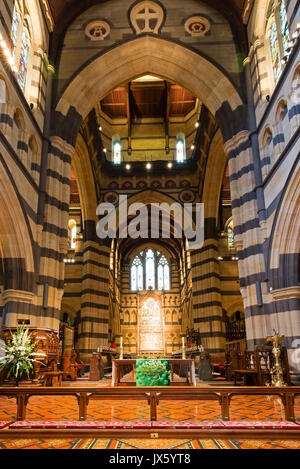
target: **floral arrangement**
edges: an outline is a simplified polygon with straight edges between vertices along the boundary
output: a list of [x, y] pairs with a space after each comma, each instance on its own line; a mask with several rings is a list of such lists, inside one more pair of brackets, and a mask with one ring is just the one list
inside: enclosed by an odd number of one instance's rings
[[41, 353], [34, 352], [36, 345], [32, 340], [31, 335], [28, 330], [21, 327], [14, 333], [12, 333], [12, 337], [4, 347], [0, 347], [5, 351], [5, 356], [0, 358], [0, 372], [5, 368], [8, 368], [8, 378], [12, 373], [16, 379], [16, 386], [23, 373], [26, 373], [29, 379], [30, 372], [33, 368], [33, 363], [39, 361], [34, 357], [41, 356]]

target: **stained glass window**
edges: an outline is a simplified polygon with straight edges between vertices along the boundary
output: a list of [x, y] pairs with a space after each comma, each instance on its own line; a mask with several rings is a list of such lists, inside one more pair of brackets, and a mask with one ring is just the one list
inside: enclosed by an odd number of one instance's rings
[[133, 262], [131, 269], [131, 290], [135, 291], [139, 290], [139, 291], [143, 290], [143, 268], [141, 259], [137, 256], [136, 256]]
[[143, 269], [142, 265], [139, 265], [137, 269], [137, 273], [138, 277], [137, 281], [138, 283], [138, 290], [141, 291], [143, 290], [144, 279], [143, 278]]
[[113, 160], [115, 164], [120, 164], [121, 160], [121, 144], [119, 142], [115, 142], [113, 146]]
[[169, 268], [168, 262], [165, 256], [162, 256], [159, 261], [158, 266], [158, 289], [161, 290], [168, 290], [170, 289], [170, 285]]
[[169, 290], [170, 288], [170, 274], [169, 265], [165, 265], [164, 268], [164, 290]]
[[281, 35], [283, 43], [283, 45], [284, 53], [287, 50], [290, 39], [289, 34], [288, 24], [287, 15], [285, 4], [284, 0], [282, 0], [280, 6], [280, 17], [281, 31]]
[[170, 271], [169, 264], [165, 256], [158, 251], [152, 249], [148, 249], [145, 251], [141, 251], [134, 259], [131, 266], [131, 291], [140, 291], [144, 289], [149, 290], [169, 290], [170, 288]]
[[71, 249], [75, 249], [76, 247], [76, 243], [77, 229], [76, 225], [72, 227], [71, 232], [71, 240], [70, 245]]
[[10, 44], [10, 49], [13, 59], [15, 59], [15, 54], [17, 42], [19, 26], [20, 17], [19, 16], [19, 5], [17, 1], [16, 0], [13, 12], [12, 23], [11, 33]]
[[275, 1], [277, 0], [273, 0], [272, 4], [271, 5], [270, 12], [272, 13], [274, 11]]
[[235, 248], [234, 247], [234, 232], [232, 228], [232, 227], [229, 226], [227, 230], [228, 238], [228, 247], [231, 249]]
[[146, 254], [146, 288], [147, 290], [151, 289], [154, 290], [155, 288], [155, 269], [154, 252], [150, 249], [149, 249]]
[[276, 25], [275, 21], [274, 21], [271, 26], [270, 39], [271, 55], [272, 61], [272, 65], [274, 73], [276, 83], [280, 75], [281, 69], [280, 53], [278, 40], [277, 33]]
[[131, 290], [136, 291], [137, 289], [137, 269], [136, 265], [132, 265], [131, 270]]
[[176, 158], [177, 162], [183, 162], [185, 158], [184, 157], [184, 144], [183, 140], [179, 139], [176, 144]]
[[24, 93], [25, 90], [28, 62], [29, 51], [30, 45], [30, 39], [28, 23], [26, 19], [25, 19], [23, 28], [22, 39], [20, 58], [19, 72], [18, 79], [19, 84]]
[[157, 271], [158, 291], [159, 290], [163, 290], [164, 284], [164, 269], [162, 265], [159, 265]]

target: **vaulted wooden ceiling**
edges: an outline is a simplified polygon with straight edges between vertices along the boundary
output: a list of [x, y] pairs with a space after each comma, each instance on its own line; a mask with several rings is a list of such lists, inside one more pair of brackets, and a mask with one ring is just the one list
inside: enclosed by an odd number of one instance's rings
[[128, 118], [131, 114], [131, 118], [152, 117], [158, 118], [175, 117], [184, 117], [195, 108], [197, 99], [187, 90], [176, 84], [171, 84], [165, 81], [162, 80], [158, 81], [141, 82], [135, 81], [119, 87], [115, 89], [104, 98], [101, 102], [101, 110], [111, 118]]
[[74, 170], [72, 166], [71, 168], [70, 187], [70, 205], [79, 205], [80, 203], [80, 199], [78, 185], [76, 175]]
[[[93, 5], [100, 3], [108, 2], [109, 0], [47, 0], [55, 25], [52, 37], [51, 52], [51, 58], [55, 61], [59, 45], [67, 28], [74, 20], [78, 16]], [[246, 29], [243, 23], [243, 14], [245, 6], [250, 0], [200, 0], [203, 2], [207, 3], [212, 7], [218, 10], [230, 24], [233, 32], [237, 39], [242, 52], [247, 53], [248, 44], [247, 39]]]

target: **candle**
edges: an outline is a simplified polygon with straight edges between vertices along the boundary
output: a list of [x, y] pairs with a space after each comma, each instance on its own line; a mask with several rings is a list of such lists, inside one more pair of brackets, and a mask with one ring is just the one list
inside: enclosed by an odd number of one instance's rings
[[120, 340], [120, 345], [122, 348], [123, 344], [123, 338], [121, 335]]
[[182, 345], [184, 348], [185, 343], [184, 345], [184, 337], [182, 337]]

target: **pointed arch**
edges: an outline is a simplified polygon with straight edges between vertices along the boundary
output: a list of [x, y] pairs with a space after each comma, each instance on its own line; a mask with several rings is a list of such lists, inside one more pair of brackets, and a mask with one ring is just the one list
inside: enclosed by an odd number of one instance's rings
[[66, 88], [57, 105], [56, 110], [65, 116], [71, 108], [75, 108], [84, 120], [95, 104], [121, 83], [132, 80], [137, 77], [146, 73], [159, 76], [170, 81], [174, 81], [190, 91], [207, 105], [213, 116], [221, 108], [223, 103], [227, 102], [232, 111], [244, 104], [236, 88], [222, 70], [208, 60], [197, 53], [178, 44], [164, 39], [147, 35], [133, 40], [116, 47], [96, 58], [76, 73], [76, 75]]
[[1, 155], [0, 156], [0, 204], [1, 208], [0, 215], [0, 239], [2, 248], [3, 258], [10, 259], [17, 265], [19, 265], [18, 272], [15, 272], [16, 278], [11, 281], [19, 284], [19, 290], [23, 283], [26, 290], [26, 279], [22, 277], [22, 272], [35, 272], [35, 262], [32, 244], [32, 236], [24, 210], [18, 197], [18, 193], [12, 178], [9, 176], [8, 171]]

